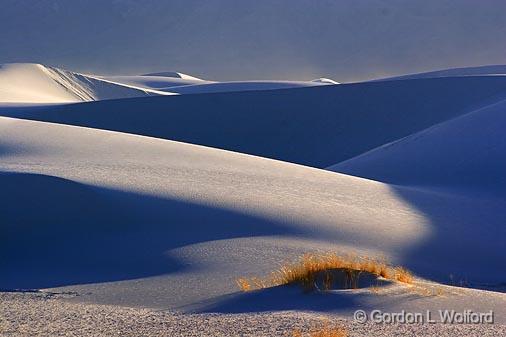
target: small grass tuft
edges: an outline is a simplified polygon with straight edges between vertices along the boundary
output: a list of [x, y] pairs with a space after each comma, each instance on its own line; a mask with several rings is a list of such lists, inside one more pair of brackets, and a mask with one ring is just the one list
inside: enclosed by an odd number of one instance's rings
[[305, 254], [296, 262], [283, 265], [278, 270], [273, 272], [269, 278], [262, 279], [258, 278], [241, 278], [237, 280], [240, 289], [246, 291], [288, 284], [300, 284], [305, 290], [309, 291], [317, 289], [317, 278], [321, 281], [322, 286], [324, 290], [329, 290], [334, 283], [335, 271], [339, 272], [342, 276], [343, 280], [343, 288], [356, 289], [361, 274], [365, 273], [390, 280], [411, 284], [413, 281], [413, 275], [405, 268], [392, 266], [381, 260], [372, 259], [367, 257], [344, 256], [329, 253], [325, 254]]
[[292, 335], [294, 337], [348, 337], [348, 333], [346, 329], [342, 327], [338, 326], [332, 326], [328, 324], [324, 326], [319, 328], [314, 328], [310, 329], [307, 333], [303, 333], [300, 329], [293, 330]]

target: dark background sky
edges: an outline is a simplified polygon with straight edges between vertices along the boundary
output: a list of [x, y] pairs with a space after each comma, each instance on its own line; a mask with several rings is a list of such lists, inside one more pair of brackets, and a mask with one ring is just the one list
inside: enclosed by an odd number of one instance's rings
[[133, 74], [155, 71], [179, 71], [210, 79], [223, 80], [252, 79], [310, 79], [322, 76], [345, 82], [445, 68], [491, 64], [506, 64], [506, 0], [332, 0], [243, 1], [239, 0], [176, 1], [158, 0], [0, 0], [0, 63], [17, 62], [38, 62], [78, 71], [108, 74], [123, 73]]

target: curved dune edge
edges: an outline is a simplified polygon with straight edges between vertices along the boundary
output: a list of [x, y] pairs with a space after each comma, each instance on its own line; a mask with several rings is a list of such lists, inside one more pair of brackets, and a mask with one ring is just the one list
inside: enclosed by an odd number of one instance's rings
[[[292, 164], [198, 146], [121, 133], [0, 117], [1, 145], [2, 213], [9, 223], [20, 216], [19, 200], [24, 200], [23, 228], [9, 227], [9, 241], [4, 244], [7, 259], [3, 266], [2, 288], [40, 288], [66, 286], [56, 291], [70, 291], [85, 295], [76, 299], [101, 303], [160, 308], [189, 308], [222, 312], [240, 312], [245, 309], [263, 311], [274, 303], [285, 303], [269, 309], [286, 310], [298, 307], [308, 299], [284, 291], [236, 297], [236, 277], [266, 274], [277, 263], [308, 251], [332, 250], [371, 256], [380, 256], [409, 268], [417, 275], [447, 282], [450, 269], [458, 282], [458, 275], [466, 275], [470, 285], [490, 284], [504, 279], [501, 268], [491, 272], [493, 264], [500, 263], [502, 244], [497, 233], [479, 240], [472, 228], [466, 227], [474, 214], [497, 214], [504, 205], [466, 197], [400, 188], [372, 181]], [[415, 309], [420, 301], [423, 306], [442, 305], [463, 306], [470, 299], [453, 293], [435, 300], [424, 295], [413, 305], [410, 289], [394, 289], [386, 307], [402, 304]], [[336, 308], [333, 296], [325, 303], [305, 303], [313, 310], [346, 311], [358, 306], [385, 300], [370, 292], [356, 304], [353, 296]], [[499, 311], [504, 299], [501, 293], [472, 302], [475, 308], [482, 309], [491, 304]], [[471, 239], [476, 249], [472, 254], [484, 264], [471, 266], [465, 262], [469, 250], [459, 244]], [[430, 217], [443, 205], [458, 212]], [[263, 296], [280, 297], [280, 301], [263, 301]], [[490, 216], [490, 228], [501, 228]], [[423, 213], [414, 201], [423, 201]], [[448, 248], [456, 253], [448, 257]]]
[[159, 92], [146, 88], [141, 88], [129, 85], [114, 83], [100, 79], [94, 76], [85, 75], [39, 64], [22, 63], [0, 64], [0, 104], [11, 103], [71, 103], [122, 98], [140, 97], [169, 94], [163, 92]]

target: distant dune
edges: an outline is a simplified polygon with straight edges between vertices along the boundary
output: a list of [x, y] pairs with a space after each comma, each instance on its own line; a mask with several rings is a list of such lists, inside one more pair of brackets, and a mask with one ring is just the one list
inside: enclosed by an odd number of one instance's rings
[[0, 103], [64, 103], [90, 101], [134, 97], [139, 97], [157, 95], [166, 93], [159, 93], [142, 88], [111, 83], [98, 78], [42, 65], [38, 64], [22, 64], [8, 64], [0, 65]]
[[434, 71], [411, 74], [400, 76], [386, 78], [386, 80], [400, 80], [404, 79], [425, 78], [449, 77], [464, 76], [494, 75], [499, 75], [506, 76], [506, 65], [488, 65], [486, 66], [470, 67], [446, 69]]
[[0, 65], [0, 103], [67, 103], [150, 96], [178, 94], [190, 94], [239, 91], [265, 90], [333, 84], [338, 83], [328, 79], [313, 81], [259, 81], [217, 82], [204, 80], [188, 75], [176, 72], [164, 72], [141, 75], [119, 76], [108, 76], [86, 75], [39, 64], [22, 63]]
[[[313, 87], [286, 88], [282, 90], [271, 89], [236, 92], [238, 87], [223, 83], [181, 86], [167, 89], [171, 91], [200, 88], [215, 85], [234, 92], [212, 93], [102, 101], [73, 105], [0, 109], [0, 115], [24, 118], [132, 133], [214, 147], [322, 168], [338, 163], [441, 122], [451, 119], [506, 97], [506, 76], [478, 76], [461, 78], [456, 77], [332, 85], [321, 85]], [[268, 85], [280, 86], [278, 81]]]

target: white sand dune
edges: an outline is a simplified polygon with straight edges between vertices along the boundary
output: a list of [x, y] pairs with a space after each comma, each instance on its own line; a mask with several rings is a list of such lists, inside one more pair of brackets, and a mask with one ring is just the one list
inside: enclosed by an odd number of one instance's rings
[[506, 75], [506, 65], [486, 65], [486, 66], [455, 68], [445, 69], [441, 70], [418, 73], [405, 75], [386, 78], [381, 80], [401, 80], [419, 78], [430, 78], [445, 77], [468, 76], [493, 75], [498, 76], [502, 76]]
[[130, 86], [114, 84], [98, 78], [38, 64], [18, 63], [0, 65], [0, 103], [64, 103], [135, 97], [149, 96], [163, 94], [167, 94]]
[[395, 184], [451, 190], [463, 193], [478, 193], [502, 198], [506, 198], [506, 180], [503, 175], [506, 170], [506, 140], [504, 136], [504, 129], [506, 125], [506, 101], [503, 100], [446, 122], [442, 123], [399, 140], [382, 146], [359, 156], [330, 167], [331, 170], [368, 178]]
[[37, 288], [68, 286], [57, 291], [76, 291], [81, 295], [75, 300], [159, 308], [187, 308], [224, 312], [287, 310], [291, 309], [348, 312], [358, 307], [407, 308], [436, 308], [446, 305], [455, 308], [493, 309], [503, 318], [504, 296], [486, 291], [476, 291], [437, 298], [420, 298], [395, 287], [387, 297], [366, 293], [359, 296], [347, 293], [326, 297], [308, 297], [298, 290], [275, 290], [244, 295], [238, 294], [235, 281], [238, 276], [266, 276], [278, 263], [312, 250], [351, 252], [384, 257], [411, 268], [418, 276], [448, 283], [450, 274], [477, 287], [496, 285], [505, 279], [503, 248], [504, 200], [406, 188], [307, 167], [209, 148], [145, 137], [34, 121], [0, 118], [0, 162], [2, 231], [9, 239], [2, 242], [1, 288]]
[[313, 86], [333, 84], [339, 84], [331, 80], [299, 81], [249, 81], [217, 82], [197, 79], [187, 75], [180, 77], [163, 76], [154, 74], [156, 75], [121, 76], [101, 76], [100, 78], [119, 84], [128, 85], [147, 89], [151, 89], [173, 93], [184, 94], [195, 94], [206, 93], [229, 92], [254, 91], [261, 90], [270, 90]]
[[170, 96], [93, 102], [85, 104], [30, 108], [0, 108], [0, 115], [25, 118], [133, 133], [225, 149], [323, 168], [354, 157], [382, 145], [404, 137], [506, 97], [506, 77], [482, 76], [478, 77], [421, 79], [399, 81], [374, 82], [259, 91]]
[[186, 74], [175, 72], [164, 72], [133, 76], [101, 76], [88, 74], [86, 75], [39, 64], [21, 63], [0, 65], [0, 104], [4, 103], [68, 103], [160, 95], [187, 94], [260, 90], [267, 90], [333, 84], [328, 82], [264, 81], [223, 82], [206, 81]]

